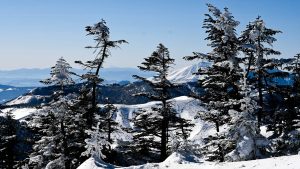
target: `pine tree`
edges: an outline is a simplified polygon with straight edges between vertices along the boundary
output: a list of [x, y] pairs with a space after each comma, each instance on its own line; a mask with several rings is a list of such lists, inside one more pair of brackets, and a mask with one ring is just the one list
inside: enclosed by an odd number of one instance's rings
[[108, 142], [112, 144], [113, 142], [112, 137], [112, 133], [117, 130], [118, 130], [118, 123], [114, 121], [113, 117], [114, 117], [116, 112], [118, 111], [117, 107], [110, 103], [107, 97], [106, 99], [106, 103], [101, 111], [100, 110], [99, 116], [100, 126], [102, 126], [102, 128], [103, 132], [107, 133], [107, 137], [106, 137]]
[[199, 80], [200, 86], [204, 88], [205, 94], [200, 98], [204, 103], [206, 107], [209, 111], [207, 112], [200, 113], [200, 117], [204, 119], [215, 123], [217, 132], [219, 132], [219, 126], [228, 121], [228, 109], [235, 105], [227, 104], [233, 99], [238, 99], [241, 97], [239, 93], [239, 85], [241, 77], [242, 77], [241, 70], [238, 64], [240, 60], [237, 57], [239, 42], [236, 36], [235, 27], [238, 26], [239, 22], [234, 20], [234, 18], [226, 7], [223, 13], [218, 9], [208, 3], [209, 12], [211, 12], [213, 16], [206, 14], [206, 17], [203, 28], [205, 28], [208, 35], [206, 39], [210, 41], [209, 45], [214, 49], [210, 54], [193, 53], [196, 55], [185, 57], [186, 60], [203, 59], [212, 62], [212, 66], [206, 69], [202, 69], [198, 70], [197, 74], [204, 75], [204, 79]]
[[217, 160], [221, 162], [225, 160], [225, 155], [233, 149], [234, 145], [231, 144], [232, 140], [226, 137], [226, 133], [220, 131], [220, 126], [229, 122], [231, 118], [229, 112], [233, 110], [239, 112], [241, 105], [239, 101], [242, 98], [240, 86], [242, 81], [242, 71], [238, 64], [242, 61], [237, 56], [240, 44], [236, 34], [236, 27], [240, 24], [234, 18], [227, 8], [224, 8], [224, 12], [222, 12], [217, 8], [210, 4], [207, 4], [210, 14], [205, 14], [206, 18], [204, 21], [203, 27], [208, 35], [205, 40], [209, 40], [211, 42], [207, 45], [212, 47], [212, 52], [206, 54], [198, 53], [194, 53], [194, 56], [188, 56], [183, 58], [187, 60], [202, 59], [212, 63], [211, 67], [199, 69], [196, 74], [202, 75], [205, 77], [199, 80], [199, 86], [204, 89], [204, 94], [200, 97], [196, 95], [195, 98], [200, 99], [207, 110], [206, 112], [200, 112], [199, 117], [207, 121], [214, 122], [217, 133], [214, 135], [204, 139], [206, 144], [202, 148], [203, 153], [208, 157], [208, 160]]
[[85, 153], [85, 154], [95, 156], [100, 159], [102, 159], [107, 162], [113, 163], [116, 157], [114, 157], [114, 150], [112, 150], [112, 144], [115, 143], [117, 138], [113, 139], [113, 135], [116, 131], [120, 130], [119, 125], [116, 121], [115, 123], [114, 117], [117, 111], [118, 110], [116, 106], [115, 106], [109, 102], [108, 98], [106, 98], [106, 103], [96, 115], [95, 118], [98, 124], [94, 126], [92, 130], [88, 130], [87, 132], [90, 137], [86, 140], [87, 144], [87, 149]]
[[267, 155], [267, 151], [269, 142], [266, 138], [259, 133], [260, 130], [257, 125], [257, 121], [255, 118], [255, 114], [257, 110], [257, 105], [256, 101], [252, 99], [249, 96], [251, 92], [251, 86], [247, 86], [243, 86], [243, 93], [245, 94], [243, 98], [238, 101], [241, 103], [241, 111], [239, 112], [234, 110], [230, 110], [229, 113], [231, 117], [229, 132], [228, 132], [226, 137], [230, 140], [230, 143], [234, 145], [234, 149], [233, 149], [225, 155], [226, 161], [238, 161], [251, 160], [259, 158], [263, 158]]
[[99, 77], [100, 73], [100, 69], [101, 69], [106, 58], [109, 57], [110, 53], [110, 49], [113, 48], [120, 47], [118, 46], [119, 44], [128, 43], [124, 40], [118, 40], [114, 41], [110, 40], [110, 33], [109, 29], [106, 25], [106, 21], [102, 19], [101, 21], [97, 23], [92, 26], [88, 26], [86, 27], [87, 35], [93, 37], [97, 45], [93, 46], [88, 46], [85, 48], [95, 49], [94, 52], [96, 55], [95, 59], [93, 60], [88, 61], [84, 63], [81, 61], [74, 62], [83, 65], [86, 69], [90, 70], [85, 74], [81, 76], [83, 80], [84, 79], [87, 80], [87, 87], [92, 89], [91, 90], [91, 103], [92, 107], [89, 111], [87, 115], [87, 125], [88, 123], [90, 130], [92, 127], [93, 123], [93, 119], [96, 112], [98, 112], [97, 101], [97, 85], [101, 83], [103, 80]]
[[74, 110], [73, 106], [74, 98], [77, 97], [73, 94], [69, 94], [65, 96], [63, 91], [65, 86], [69, 85], [74, 83], [71, 77], [72, 74], [69, 70], [71, 67], [64, 59], [60, 58], [52, 69], [51, 76], [52, 77], [40, 82], [47, 84], [59, 85], [61, 87], [52, 94], [53, 100], [48, 104], [43, 106], [39, 114], [35, 115], [31, 120], [31, 128], [36, 131], [38, 130], [37, 136], [39, 139], [34, 146], [34, 152], [30, 155], [29, 166], [36, 168], [40, 168], [44, 167], [51, 168], [63, 168], [68, 169], [77, 167], [80, 161], [80, 155], [84, 150], [83, 146], [85, 137], [81, 137], [85, 130], [80, 126], [82, 125], [81, 114]]
[[[144, 113], [138, 114], [134, 123], [140, 128], [140, 135], [143, 135], [145, 137], [149, 136], [150, 139], [147, 138], [147, 143], [152, 142], [149, 146], [154, 149], [158, 148], [160, 159], [161, 162], [167, 158], [169, 137], [168, 133], [171, 129], [173, 130], [182, 129], [177, 126], [178, 121], [184, 127], [188, 122], [177, 116], [172, 109], [171, 103], [167, 100], [170, 99], [170, 94], [168, 90], [175, 86], [167, 79], [167, 75], [170, 67], [175, 61], [170, 57], [168, 49], [163, 45], [159, 44], [156, 51], [154, 51], [150, 57], [146, 58], [142, 65], [143, 66], [138, 66], [140, 70], [145, 71], [151, 71], [157, 73], [151, 80], [146, 78], [135, 75], [133, 76], [137, 79], [147, 83], [153, 88], [153, 93], [138, 93], [137, 96], [144, 96], [154, 101], [158, 101], [161, 103], [156, 107], [152, 107], [152, 111], [148, 115]], [[137, 120], [141, 118], [147, 120], [147, 123]], [[157, 143], [156, 139], [151, 139], [154, 137], [158, 137], [161, 141]], [[139, 146], [145, 146], [143, 143]], [[156, 126], [154, 130], [152, 126]], [[187, 135], [187, 131], [184, 135]], [[145, 123], [147, 124], [140, 124]]]
[[160, 137], [161, 132], [159, 127], [156, 127], [161, 125], [161, 119], [162, 117], [159, 112], [156, 111], [151, 108], [151, 110], [145, 110], [141, 109], [135, 112], [135, 116], [133, 117], [132, 121], [134, 124], [133, 139], [133, 143], [130, 147], [131, 152], [133, 155], [133, 159], [130, 160], [135, 162], [132, 163], [138, 164], [142, 164], [148, 161], [159, 161], [160, 157], [158, 155], [161, 149], [160, 142], [155, 140], [156, 137]]
[[50, 72], [51, 77], [47, 79], [41, 81], [41, 83], [43, 83], [47, 85], [51, 85], [50, 84], [57, 86], [56, 85], [61, 87], [61, 90], [63, 90], [64, 86], [69, 85], [74, 83], [74, 82], [70, 76], [75, 74], [69, 70], [72, 68], [66, 61], [62, 56], [51, 69], [51, 74]]
[[288, 65], [284, 68], [290, 72], [290, 76], [292, 81], [292, 85], [281, 89], [279, 92], [283, 99], [280, 105], [278, 105], [274, 113], [273, 120], [272, 124], [268, 126], [270, 130], [274, 131], [273, 138], [273, 153], [275, 156], [291, 154], [297, 154], [300, 147], [300, 140], [299, 142], [300, 135], [297, 131], [300, 126], [300, 94], [299, 80], [300, 70], [299, 68], [300, 64], [300, 54], [296, 54], [291, 62], [287, 64]]
[[271, 75], [268, 70], [274, 69], [276, 65], [270, 60], [266, 59], [266, 56], [273, 55], [279, 55], [280, 52], [264, 46], [268, 45], [271, 46], [276, 40], [274, 37], [276, 34], [282, 32], [276, 30], [270, 29], [266, 27], [264, 22], [259, 16], [255, 21], [251, 22], [247, 27], [245, 31], [244, 30], [240, 38], [241, 42], [241, 46], [242, 51], [246, 54], [248, 63], [247, 76], [248, 76], [250, 71], [252, 71], [255, 77], [250, 79], [255, 82], [258, 90], [258, 101], [259, 111], [257, 112], [258, 126], [260, 126], [262, 122], [264, 102], [263, 97], [263, 90], [265, 89], [269, 91], [269, 94], [272, 94], [269, 88], [268, 82], [268, 78], [272, 78], [275, 76], [283, 76], [285, 75], [275, 74]]
[[17, 135], [16, 137], [17, 131], [17, 122], [13, 119], [13, 115], [9, 111], [5, 113], [4, 113], [0, 111], [0, 114], [4, 114], [4, 116], [0, 116], [0, 164], [0, 168], [5, 168], [10, 169], [14, 168], [15, 163], [17, 155], [15, 152], [17, 141]]
[[68, 96], [62, 97], [55, 101], [51, 102], [50, 106], [45, 106], [33, 120], [31, 124], [33, 128], [40, 128], [40, 138], [34, 146], [34, 152], [30, 156], [29, 166], [37, 168], [40, 168], [48, 166], [48, 168], [54, 168], [56, 167], [69, 169], [70, 168], [75, 168], [82, 162], [80, 158], [81, 153], [84, 151], [84, 137], [82, 137], [84, 132], [81, 127], [82, 123], [80, 114], [75, 111], [72, 111], [72, 99], [69, 94]]
[[294, 57], [293, 61], [286, 66], [285, 69], [291, 72], [293, 83], [293, 91], [298, 97], [300, 94], [300, 54], [296, 54]]

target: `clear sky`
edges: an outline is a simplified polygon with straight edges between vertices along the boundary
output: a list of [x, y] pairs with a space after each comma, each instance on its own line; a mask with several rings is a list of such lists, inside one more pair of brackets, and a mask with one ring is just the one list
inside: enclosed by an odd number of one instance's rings
[[192, 63], [181, 60], [183, 56], [190, 55], [193, 51], [204, 52], [211, 51], [206, 45], [205, 36], [205, 30], [201, 28], [203, 23], [204, 15], [208, 11], [205, 3], [211, 3], [221, 9], [227, 6], [237, 20], [241, 22], [238, 33], [243, 29], [248, 22], [253, 20], [260, 14], [265, 21], [267, 26], [284, 32], [277, 36], [278, 42], [273, 46], [282, 52], [282, 57], [290, 57], [300, 52], [300, 9], [300, 1], [296, 0], [2, 0], [0, 4], [0, 69], [31, 68], [43, 68], [52, 66], [61, 55], [75, 67], [74, 60], [81, 60], [85, 61], [94, 57], [93, 52], [83, 47], [94, 44], [92, 38], [85, 36], [84, 26], [95, 24], [102, 18], [106, 20], [111, 32], [111, 40], [125, 39], [130, 43], [122, 45], [120, 49], [112, 50], [112, 56], [105, 63], [104, 67], [135, 67], [141, 63], [144, 57], [149, 56], [159, 43], [163, 43], [170, 51], [172, 57], [176, 59], [176, 67], [181, 67]]

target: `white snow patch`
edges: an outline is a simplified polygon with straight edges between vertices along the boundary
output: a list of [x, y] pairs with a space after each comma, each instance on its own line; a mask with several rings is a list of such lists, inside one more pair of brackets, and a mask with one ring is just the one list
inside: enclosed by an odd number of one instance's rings
[[14, 119], [19, 120], [20, 120], [28, 116], [28, 115], [32, 115], [30, 114], [37, 112], [37, 109], [35, 108], [8, 108], [1, 110], [5, 113], [9, 111], [11, 111], [13, 116], [14, 116]]
[[77, 168], [80, 169], [102, 169], [106, 168], [131, 169], [188, 169], [299, 169], [300, 162], [299, 155], [287, 156], [272, 158], [256, 160], [236, 162], [226, 162], [222, 163], [210, 162], [194, 163], [185, 161], [182, 156], [177, 154], [173, 154], [162, 163], [150, 163], [143, 165], [137, 166], [123, 167], [113, 166], [104, 162], [100, 160], [99, 161], [92, 158], [89, 159]]
[[27, 95], [25, 96], [20, 96], [13, 100], [8, 102], [8, 103], [5, 104], [8, 105], [12, 105], [25, 104], [29, 103], [33, 100], [35, 99], [36, 100], [40, 100], [45, 98], [44, 96], [36, 95]]
[[267, 138], [273, 135], [273, 131], [267, 131], [267, 126], [261, 126], [260, 129], [260, 134], [261, 134], [265, 137]]

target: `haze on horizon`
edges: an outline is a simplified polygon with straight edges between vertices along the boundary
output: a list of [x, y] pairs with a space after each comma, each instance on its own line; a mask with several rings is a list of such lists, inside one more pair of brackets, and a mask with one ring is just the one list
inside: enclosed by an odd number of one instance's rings
[[171, 56], [175, 59], [176, 67], [182, 67], [193, 63], [183, 61], [181, 57], [192, 54], [194, 51], [206, 53], [210, 51], [205, 40], [206, 35], [202, 25], [204, 14], [208, 12], [205, 4], [210, 3], [221, 9], [225, 7], [229, 8], [236, 20], [240, 21], [240, 25], [237, 31], [238, 34], [244, 29], [247, 23], [253, 20], [259, 15], [264, 19], [268, 27], [281, 30], [283, 33], [275, 37], [279, 40], [275, 43], [274, 47], [283, 53], [280, 57], [290, 57], [300, 52], [300, 36], [299, 32], [300, 28], [300, 11], [297, 9], [300, 5], [300, 1], [268, 0], [253, 0], [249, 1], [231, 0], [209, 0], [205, 1], [195, 0], [186, 1], [178, 0], [97, 0], [88, 0], [84, 1], [76, 0], [70, 0], [62, 1], [58, 0], [44, 1], [30, 0], [24, 1], [18, 0], [0, 1], [0, 20], [1, 26], [0, 37], [0, 56], [1, 60], [0, 65], [0, 70], [23, 68], [42, 68], [51, 67], [59, 57], [63, 56], [73, 67], [79, 67], [73, 62], [76, 60], [87, 60], [94, 57], [93, 51], [83, 47], [94, 44], [92, 37], [87, 37], [83, 27], [96, 23], [102, 18], [106, 20], [111, 32], [112, 40], [125, 39], [130, 44], [122, 45], [120, 49], [112, 50], [112, 57], [108, 58], [104, 66], [107, 67], [137, 67], [143, 60], [143, 58], [149, 56], [159, 43], [162, 43], [169, 48]]

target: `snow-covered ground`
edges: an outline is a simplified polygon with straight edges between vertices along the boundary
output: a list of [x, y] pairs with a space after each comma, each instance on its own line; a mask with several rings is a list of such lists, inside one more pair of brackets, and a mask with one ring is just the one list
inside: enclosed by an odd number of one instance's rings
[[106, 163], [98, 159], [92, 158], [89, 159], [77, 168], [80, 169], [107, 169], [107, 168], [111, 169], [115, 168], [122, 169], [300, 169], [300, 155], [286, 156], [264, 159], [247, 161], [235, 162], [223, 162], [225, 163], [207, 162], [193, 163], [185, 161], [180, 154], [174, 153], [162, 163], [150, 163], [143, 165], [138, 166], [122, 167], [114, 166]]
[[[173, 107], [180, 116], [186, 119], [192, 120], [196, 120], [194, 118], [199, 111], [201, 110], [205, 110], [200, 106], [200, 102], [192, 98], [186, 96], [182, 96], [169, 100], [173, 105]], [[153, 101], [144, 104], [130, 105], [119, 104], [115, 104], [115, 105], [118, 109], [118, 111], [115, 117], [115, 120], [124, 127], [132, 128], [132, 124], [128, 121], [133, 117], [135, 111], [136, 112], [142, 109], [149, 110], [155, 105], [160, 103], [158, 102]]]
[[37, 109], [35, 108], [5, 108], [7, 109], [3, 109], [2, 112], [6, 112], [11, 111], [11, 112], [14, 117], [14, 119], [19, 120], [21, 120], [29, 115], [31, 115], [33, 113], [37, 112]]
[[13, 105], [24, 104], [28, 104], [34, 102], [38, 102], [36, 101], [45, 99], [45, 96], [35, 95], [26, 95], [24, 96], [20, 96], [13, 100], [6, 103], [6, 105]]

